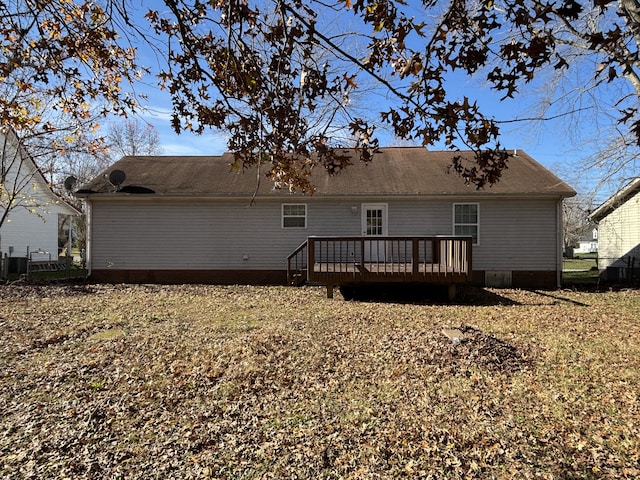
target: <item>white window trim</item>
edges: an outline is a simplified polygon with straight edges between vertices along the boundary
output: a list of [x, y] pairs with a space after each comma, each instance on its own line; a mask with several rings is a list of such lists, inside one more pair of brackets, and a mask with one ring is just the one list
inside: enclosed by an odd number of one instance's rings
[[[288, 230], [302, 230], [307, 228], [308, 207], [306, 203], [286, 203], [281, 205], [281, 228]], [[304, 206], [304, 227], [292, 226], [285, 226], [285, 213], [284, 215], [285, 206], [300, 206]], [[299, 218], [302, 216], [289, 216], [286, 218]]]
[[[457, 202], [453, 204], [452, 211], [452, 231], [455, 236], [456, 234], [456, 226], [468, 226], [473, 225], [477, 227], [477, 241], [472, 244], [475, 246], [480, 245], [480, 204], [476, 202]], [[456, 210], [457, 205], [475, 205], [477, 208], [477, 223], [456, 223], [456, 216], [455, 218]]]

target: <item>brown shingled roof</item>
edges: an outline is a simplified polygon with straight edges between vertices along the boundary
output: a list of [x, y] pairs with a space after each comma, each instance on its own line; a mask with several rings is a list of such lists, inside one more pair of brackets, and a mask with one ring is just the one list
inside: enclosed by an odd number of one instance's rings
[[[454, 153], [447, 151], [429, 151], [420, 147], [382, 147], [369, 164], [358, 161], [337, 175], [331, 177], [319, 166], [312, 176], [312, 182], [317, 189], [315, 196], [391, 196], [414, 195], [436, 196], [443, 195], [545, 195], [566, 197], [576, 195], [574, 190], [524, 152], [520, 152], [510, 158], [507, 169], [498, 183], [481, 191], [467, 184], [450, 168]], [[219, 156], [134, 156], [124, 157], [82, 189], [80, 196], [95, 193], [115, 193], [108, 181], [109, 172], [117, 169], [125, 172], [126, 178], [121, 187], [144, 187], [162, 196], [205, 196], [212, 197], [249, 196], [255, 194], [257, 173], [251, 169], [239, 174], [229, 169], [234, 159], [230, 153]], [[275, 190], [272, 182], [262, 176], [259, 196], [290, 196], [288, 190]], [[464, 156], [472, 157], [471, 152], [459, 152]]]

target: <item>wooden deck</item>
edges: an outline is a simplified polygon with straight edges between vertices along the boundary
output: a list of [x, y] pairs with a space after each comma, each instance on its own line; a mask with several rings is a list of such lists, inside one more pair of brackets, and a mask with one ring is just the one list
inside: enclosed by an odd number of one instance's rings
[[471, 265], [472, 239], [468, 237], [310, 237], [288, 257], [288, 279], [290, 284], [324, 284], [327, 288], [328, 296], [332, 296], [334, 286], [353, 286], [379, 283], [392, 283], [437, 284], [450, 286], [450, 296], [455, 294], [455, 285], [470, 281], [472, 272]]

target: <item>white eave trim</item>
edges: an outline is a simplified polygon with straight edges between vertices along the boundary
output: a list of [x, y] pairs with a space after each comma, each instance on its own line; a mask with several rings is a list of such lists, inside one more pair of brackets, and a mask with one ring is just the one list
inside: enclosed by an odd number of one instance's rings
[[632, 181], [613, 195], [593, 211], [589, 216], [590, 220], [597, 222], [604, 218], [623, 204], [634, 195], [640, 191], [640, 177], [639, 177]]
[[[418, 193], [398, 194], [363, 193], [359, 194], [338, 194], [326, 195], [318, 194], [305, 196], [300, 194], [284, 195], [256, 195], [255, 199], [261, 201], [277, 201], [292, 202], [334, 200], [349, 200], [358, 201], [371, 199], [384, 200], [439, 200], [476, 202], [486, 200], [500, 199], [527, 200], [561, 199], [573, 196], [556, 193], [537, 193], [471, 194], [467, 193], [461, 194], [422, 194]], [[82, 193], [75, 196], [90, 201], [124, 201], [134, 199], [142, 201], [163, 200], [241, 200], [254, 197], [250, 193], [232, 194], [163, 194], [155, 193], [151, 194], [113, 193]]]

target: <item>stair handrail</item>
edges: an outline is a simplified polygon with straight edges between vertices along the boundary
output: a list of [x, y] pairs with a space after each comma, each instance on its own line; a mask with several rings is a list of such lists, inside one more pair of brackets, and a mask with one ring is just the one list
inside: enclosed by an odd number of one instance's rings
[[[298, 257], [302, 252], [306, 253], [307, 246], [308, 244], [308, 240], [306, 240], [298, 246], [292, 253], [287, 256], [287, 280], [290, 285], [293, 281], [292, 274], [292, 268], [291, 264], [293, 259]], [[297, 260], [296, 263], [296, 272], [300, 272], [304, 270], [306, 261], [306, 254], [303, 258], [302, 269], [298, 268]]]

